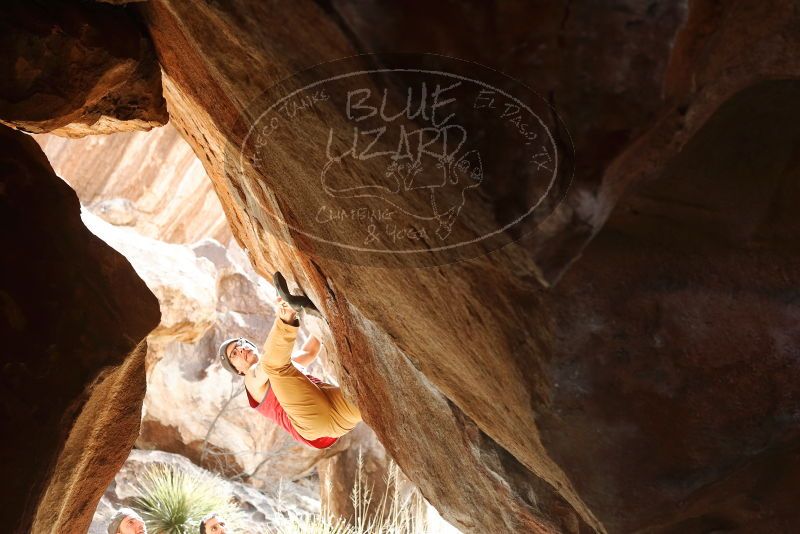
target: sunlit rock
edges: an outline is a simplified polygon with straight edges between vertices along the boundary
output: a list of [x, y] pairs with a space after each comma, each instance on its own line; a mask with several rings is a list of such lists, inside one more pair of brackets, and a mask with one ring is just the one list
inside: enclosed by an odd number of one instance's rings
[[250, 274], [238, 267], [219, 243], [213, 240], [204, 240], [192, 246], [168, 244], [133, 235], [131, 231], [106, 224], [90, 214], [83, 214], [93, 229], [127, 254], [159, 297], [163, 317], [162, 324], [150, 335], [147, 362], [148, 391], [144, 403], [141, 435], [137, 443], [139, 447], [182, 454], [198, 464], [229, 477], [244, 480], [257, 487], [268, 487], [281, 479], [294, 480], [310, 475], [317, 461], [327, 453], [294, 442], [286, 432], [249, 407], [242, 382], [223, 369], [215, 359], [219, 343], [231, 337], [244, 336], [260, 344], [265, 339], [274, 317], [270, 289], [250, 269]]
[[34, 135], [58, 174], [76, 190], [83, 206], [111, 224], [130, 226], [147, 237], [173, 243], [193, 243], [208, 237], [225, 244], [231, 240], [231, 234], [219, 201], [202, 165], [189, 146], [172, 126], [168, 125], [148, 132], [126, 132], [103, 136], [91, 136], [80, 139], [67, 139], [51, 134]]
[[215, 283], [216, 271], [212, 263], [204, 258], [197, 257], [188, 247], [166, 243], [144, 237], [130, 229], [113, 226], [85, 210], [81, 216], [89, 228], [103, 240], [126, 256], [160, 301], [162, 318], [160, 325], [150, 334], [151, 341], [164, 342], [175, 340], [190, 342], [199, 340], [215, 321], [216, 317], [215, 307], [217, 298]]

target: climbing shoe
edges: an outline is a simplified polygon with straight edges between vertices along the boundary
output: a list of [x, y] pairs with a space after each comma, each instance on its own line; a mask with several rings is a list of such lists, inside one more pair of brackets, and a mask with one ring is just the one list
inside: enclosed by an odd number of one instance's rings
[[279, 296], [295, 310], [299, 313], [309, 313], [318, 317], [322, 316], [312, 301], [306, 295], [294, 295], [289, 292], [288, 286], [285, 277], [279, 272], [275, 272], [273, 276], [273, 284], [277, 291]]

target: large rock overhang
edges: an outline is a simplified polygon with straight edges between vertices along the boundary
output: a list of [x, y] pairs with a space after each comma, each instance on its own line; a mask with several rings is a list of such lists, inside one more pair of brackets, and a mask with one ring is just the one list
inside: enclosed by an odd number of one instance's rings
[[[795, 252], [782, 237], [769, 241], [754, 265], [731, 260], [752, 252], [750, 241], [735, 242], [718, 233], [704, 240], [688, 236], [676, 225], [645, 224], [624, 211], [645, 202], [635, 188], [649, 180], [672, 188], [676, 173], [685, 172], [679, 153], [704, 139], [703, 126], [728, 115], [725, 102], [737, 109], [748, 101], [748, 87], [794, 107], [791, 87], [757, 86], [761, 81], [799, 78], [797, 14], [789, 1], [772, 5], [742, 0], [717, 9], [713, 2], [693, 1], [688, 12], [629, 7], [607, 15], [602, 33], [590, 2], [540, 14], [541, 33], [509, 32], [539, 41], [499, 42], [498, 28], [513, 28], [524, 9], [480, 12], [418, 9], [439, 31], [412, 31], [376, 9], [339, 2], [298, 2], [280, 12], [250, 1], [191, 9], [179, 2], [153, 1], [141, 8], [165, 74], [165, 94], [174, 122], [207, 167], [236, 236], [262, 275], [279, 269], [299, 283], [323, 311], [340, 359], [340, 378], [391, 455], [447, 519], [465, 531], [610, 531], [693, 529], [790, 524], [794, 516], [784, 497], [788, 486], [777, 483], [766, 508], [758, 509], [759, 494], [747, 497], [737, 511], [718, 502], [736, 502], [735, 489], [722, 483], [730, 475], [754, 483], [770, 469], [739, 470], [737, 462], [788, 462], [796, 444], [797, 380], [781, 378], [792, 362], [792, 343], [768, 343], [768, 357], [756, 359], [775, 327], [740, 309], [729, 316], [747, 329], [709, 322], [702, 338], [693, 333], [698, 326], [687, 314], [671, 318], [669, 336], [657, 334], [661, 294], [652, 287], [690, 289], [676, 310], [723, 314], [702, 304], [726, 305], [709, 294], [730, 292], [746, 283], [753, 292], [773, 296], [757, 306], [780, 325], [780, 339], [797, 339], [792, 294], [798, 272], [781, 268], [770, 278], [758, 279], [755, 264], [796, 265]], [[239, 127], [250, 103], [273, 84], [321, 61], [388, 46], [404, 47], [418, 37], [426, 51], [474, 56], [473, 42], [487, 43], [491, 65], [540, 78], [574, 135], [576, 179], [564, 202], [539, 232], [496, 251], [451, 264], [378, 266], [343, 262], [317, 252], [294, 227], [319, 206], [321, 193], [307, 180], [303, 132], [272, 148], [271, 171], [251, 165], [236, 173], [225, 167], [225, 149], [243, 144], [248, 129]], [[714, 373], [715, 337], [734, 341], [740, 357], [729, 377], [749, 394], [778, 389], [782, 402], [762, 409], [758, 416], [774, 423], [775, 450], [756, 460], [749, 451], [766, 437], [757, 431], [735, 440], [721, 422], [736, 426], [748, 417]], [[679, 413], [690, 399], [718, 407], [677, 416], [660, 409], [672, 405]], [[762, 198], [779, 200], [796, 189], [778, 185], [777, 170]], [[700, 457], [687, 436], [701, 438], [708, 472], [695, 479]], [[536, 46], [559, 55], [526, 72], [526, 61], [539, 59]], [[653, 369], [630, 357], [631, 351], [660, 357]], [[671, 365], [684, 361], [667, 385], [647, 382], [670, 374]], [[773, 227], [757, 225], [743, 239], [760, 239], [758, 231]], [[792, 224], [774, 227], [780, 236], [792, 235]], [[662, 270], [675, 260], [676, 281]], [[683, 423], [689, 434], [664, 432]], [[488, 27], [473, 22], [483, 17], [498, 21]], [[490, 204], [478, 220], [503, 206]], [[714, 490], [696, 491], [696, 484], [716, 485]], [[692, 264], [680, 264], [681, 254], [692, 256]], [[737, 184], [750, 183], [755, 177], [741, 175]], [[726, 228], [731, 219], [710, 216]], [[615, 306], [628, 297], [632, 307]], [[749, 221], [764, 220], [751, 211]], [[692, 191], [675, 190], [692, 199]]]

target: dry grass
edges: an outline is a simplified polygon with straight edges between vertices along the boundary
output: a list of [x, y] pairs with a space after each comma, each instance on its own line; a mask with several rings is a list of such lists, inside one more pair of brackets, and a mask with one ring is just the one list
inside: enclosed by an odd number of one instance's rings
[[425, 501], [418, 490], [414, 489], [408, 496], [404, 497], [400, 493], [399, 469], [395, 463], [391, 462], [388, 469], [386, 489], [376, 507], [370, 508], [374, 498], [371, 487], [366, 487], [362, 456], [359, 450], [357, 475], [351, 495], [355, 513], [353, 521], [349, 523], [341, 518], [333, 516], [324, 506], [319, 514], [301, 515], [292, 515], [288, 518], [278, 517], [274, 522], [279, 526], [268, 534], [424, 534], [428, 532]]

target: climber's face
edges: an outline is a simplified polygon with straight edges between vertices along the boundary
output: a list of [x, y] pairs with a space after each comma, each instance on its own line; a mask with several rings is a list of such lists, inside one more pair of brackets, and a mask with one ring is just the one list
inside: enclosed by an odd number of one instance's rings
[[146, 534], [146, 529], [144, 523], [140, 519], [131, 516], [127, 516], [120, 525], [118, 530], [119, 534]]
[[219, 517], [213, 517], [205, 522], [205, 534], [227, 534], [226, 526], [224, 518]]
[[229, 344], [226, 350], [228, 358], [232, 365], [239, 373], [244, 374], [249, 370], [251, 366], [258, 362], [258, 352], [256, 346], [247, 339], [241, 338], [233, 343]]

